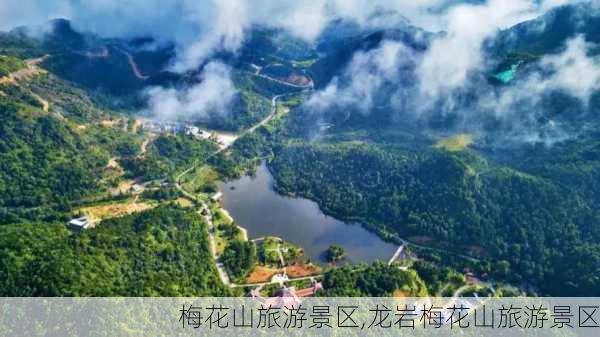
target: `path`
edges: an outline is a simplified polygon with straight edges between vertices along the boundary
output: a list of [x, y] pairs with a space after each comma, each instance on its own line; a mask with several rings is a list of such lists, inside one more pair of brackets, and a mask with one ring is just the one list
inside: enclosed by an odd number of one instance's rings
[[257, 129], [265, 125], [269, 122], [276, 116], [277, 110], [277, 100], [286, 95], [284, 94], [280, 94], [282, 95], [277, 95], [272, 98], [271, 103], [271, 110], [268, 116], [266, 117], [261, 121], [255, 125], [242, 132], [238, 137], [239, 138], [244, 136], [255, 131]]
[[[239, 287], [247, 287], [264, 286], [270, 284], [274, 282], [268, 281], [270, 282], [253, 283], [247, 284], [236, 284], [230, 283], [230, 287], [234, 288]], [[290, 278], [287, 282], [296, 281], [309, 280], [318, 278], [323, 277], [322, 273], [317, 275], [308, 276], [296, 278]], [[273, 283], [278, 283], [277, 281]]]
[[18, 81], [38, 74], [42, 72], [42, 69], [39, 68], [39, 64], [40, 64], [51, 56], [49, 55], [45, 55], [42, 57], [25, 60], [26, 67], [9, 74], [7, 77], [14, 81]]
[[[200, 210], [196, 213], [202, 216], [205, 220], [208, 226], [207, 230], [209, 237], [209, 242], [211, 254], [215, 262], [215, 265], [222, 282], [227, 286], [232, 286], [231, 281], [227, 273], [223, 264], [220, 260], [220, 258], [217, 254], [215, 232], [215, 228], [214, 224], [212, 220], [212, 214], [210, 210], [207, 205], [200, 201], [201, 205]], [[206, 215], [202, 215], [202, 211], [205, 208], [207, 212]]]
[[[265, 249], [265, 251], [276, 251], [277, 254], [280, 261], [281, 267], [286, 267], [285, 260], [281, 251], [281, 248], [279, 243], [278, 243], [276, 248], [269, 249]], [[256, 242], [254, 239], [252, 242]]]
[[388, 262], [388, 265], [390, 265], [397, 260], [403, 251], [404, 249], [405, 244], [403, 242], [403, 244], [399, 246], [399, 247], [396, 251], [392, 257]]
[[255, 76], [259, 77], [287, 86], [300, 89], [312, 89], [314, 86], [313, 80], [311, 78], [309, 84], [305, 85], [299, 85], [288, 82], [278, 79], [271, 77], [270, 76], [258, 73], [250, 73]]
[[30, 95], [36, 99], [42, 106], [42, 110], [45, 112], [48, 112], [50, 107], [50, 106], [49, 102], [40, 96], [35, 93], [31, 91], [30, 90]]
[[[43, 72], [43, 70], [39, 68], [39, 64], [46, 60], [51, 55], [45, 55], [42, 57], [25, 60], [26, 67], [11, 73], [6, 76], [0, 78], [0, 84], [8, 84], [19, 85], [18, 82], [27, 78], [32, 77], [39, 74]], [[37, 100], [42, 106], [43, 112], [48, 112], [50, 107], [49, 102], [37, 94], [30, 90], [28, 90], [31, 96]]]
[[[201, 214], [203, 209], [206, 209], [207, 213], [203, 216], [208, 225], [207, 229], [209, 237], [211, 253], [222, 282], [229, 287], [242, 287], [264, 285], [271, 283], [272, 282], [267, 282], [260, 284], [236, 284], [232, 283], [226, 271], [224, 266], [217, 255], [216, 248], [216, 240], [214, 230], [214, 225], [212, 219], [212, 214], [206, 203], [196, 196], [184, 189], [181, 185], [181, 179], [198, 166], [198, 160], [193, 165], [179, 174], [175, 180], [175, 187], [186, 197], [198, 204], [200, 208], [199, 214]], [[260, 127], [268, 123], [277, 113], [277, 100], [284, 95], [275, 95], [271, 101], [271, 110], [268, 116], [255, 125], [236, 135], [232, 142], [221, 147], [203, 160], [201, 161], [204, 162], [224, 151], [230, 147], [238, 138], [250, 134]], [[313, 276], [294, 279], [290, 279], [289, 281], [309, 279], [316, 276]], [[283, 262], [283, 256], [281, 256], [282, 260]]]
[[[231, 135], [232, 139], [230, 143], [223, 144], [223, 146], [220, 146], [218, 150], [214, 152], [207, 157], [201, 162], [206, 162], [211, 158], [226, 150], [234, 144], [236, 140], [240, 138], [253, 132], [260, 127], [265, 125], [274, 118], [277, 112], [277, 100], [286, 94], [274, 96], [271, 101], [271, 110], [269, 115], [255, 125], [236, 135]], [[197, 167], [199, 161], [195, 161], [193, 165], [179, 174], [175, 179], [177, 188], [181, 190], [185, 194], [182, 187], [181, 189], [180, 183], [181, 179]]]
[[[304, 89], [314, 89], [314, 82], [312, 78], [306, 74], [303, 75], [309, 79], [309, 83], [305, 85], [300, 85], [292, 83], [282, 80], [274, 78], [268, 75], [262, 74], [263, 67], [258, 66], [252, 63], [249, 65], [256, 70], [249, 73], [255, 76], [259, 77], [287, 86], [295, 88]], [[267, 67], [276, 64], [271, 64], [266, 66]]]
[[150, 134], [150, 136], [144, 140], [140, 147], [140, 151], [138, 155], [137, 156], [138, 159], [140, 159], [144, 158], [146, 153], [147, 153], [148, 147], [153, 140], [155, 139], [155, 135], [154, 134]]
[[88, 51], [90, 50], [82, 51], [76, 51], [75, 53], [82, 55], [88, 58], [108, 58], [110, 55], [108, 48], [105, 46], [103, 46], [100, 51], [96, 52]]
[[139, 68], [133, 56], [128, 52], [124, 50], [120, 51], [126, 56], [131, 67], [132, 71], [136, 78], [140, 79], [141, 80], [145, 80], [149, 78], [149, 76], [143, 74]]

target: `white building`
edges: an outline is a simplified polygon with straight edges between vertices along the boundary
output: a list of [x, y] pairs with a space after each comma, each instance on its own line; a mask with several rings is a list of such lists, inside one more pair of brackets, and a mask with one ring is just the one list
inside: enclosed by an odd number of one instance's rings
[[215, 193], [211, 198], [211, 200], [215, 201], [219, 201], [222, 197], [222, 192], [218, 191], [220, 192]]
[[69, 227], [72, 229], [77, 230], [81, 230], [90, 228], [91, 224], [90, 220], [86, 217], [79, 217], [81, 218], [72, 219], [69, 223]]

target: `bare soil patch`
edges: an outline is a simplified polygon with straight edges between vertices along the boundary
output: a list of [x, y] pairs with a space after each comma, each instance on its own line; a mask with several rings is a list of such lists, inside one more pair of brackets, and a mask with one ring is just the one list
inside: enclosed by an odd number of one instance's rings
[[246, 279], [247, 283], [260, 283], [269, 282], [274, 275], [279, 272], [279, 269], [272, 268], [261, 266], [256, 266]]

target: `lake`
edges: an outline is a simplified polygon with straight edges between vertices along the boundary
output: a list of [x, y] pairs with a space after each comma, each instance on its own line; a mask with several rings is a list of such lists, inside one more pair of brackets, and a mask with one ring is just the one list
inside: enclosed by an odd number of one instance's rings
[[365, 229], [358, 224], [346, 223], [324, 214], [315, 202], [302, 198], [294, 198], [281, 195], [273, 190], [273, 178], [264, 162], [257, 170], [255, 176], [245, 176], [237, 180], [225, 183], [219, 182], [218, 186], [223, 195], [222, 203], [239, 225], [246, 228], [251, 239], [271, 235], [279, 237], [304, 248], [305, 254], [314, 261], [325, 261], [325, 252], [330, 245], [335, 244], [344, 248], [349, 262], [370, 262], [378, 259], [386, 261], [390, 259], [398, 246], [383, 241], [375, 234]]

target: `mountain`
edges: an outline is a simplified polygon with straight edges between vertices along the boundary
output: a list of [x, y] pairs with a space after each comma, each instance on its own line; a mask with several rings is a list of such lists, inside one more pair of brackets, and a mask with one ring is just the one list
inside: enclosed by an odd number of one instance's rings
[[314, 80], [316, 88], [323, 88], [336, 76], [341, 74], [352, 58], [359, 51], [366, 52], [376, 48], [380, 45], [382, 41], [397, 41], [402, 43], [416, 51], [424, 51], [427, 47], [430, 40], [434, 35], [416, 27], [403, 23], [398, 27], [386, 29], [375, 28], [365, 29], [360, 28], [356, 23], [342, 20], [337, 20], [330, 24], [322, 34], [318, 41], [316, 50], [322, 56], [309, 68]]
[[[32, 36], [26, 26], [0, 35], [0, 233], [0, 293], [7, 295], [189, 296], [233, 294], [219, 280], [208, 249], [207, 223], [187, 206], [216, 192], [215, 181], [240, 176], [265, 159], [280, 193], [312, 199], [327, 213], [341, 219], [361, 223], [389, 241], [404, 242], [425, 263], [414, 268], [452, 275], [467, 270], [547, 296], [597, 296], [600, 288], [600, 139], [600, 93], [591, 91], [589, 103], [580, 101], [579, 93], [551, 86], [527, 86], [532, 80], [547, 81], [559, 70], [550, 68], [547, 60], [566, 51], [568, 41], [579, 36], [588, 43], [599, 43], [599, 9], [589, 2], [556, 8], [542, 16], [499, 32], [484, 43], [483, 65], [469, 69], [463, 84], [423, 99], [417, 66], [436, 40], [447, 35], [427, 32], [398, 17], [391, 26], [362, 25], [342, 19], [332, 21], [313, 45], [280, 28], [252, 25], [237, 52], [219, 51], [193, 69], [180, 73], [172, 71], [178, 48], [145, 35], [137, 38], [109, 38], [75, 30], [68, 20], [53, 20], [45, 34]], [[225, 70], [219, 79], [231, 81], [234, 91], [226, 112], [176, 116], [161, 131], [140, 128], [140, 113], [147, 113], [149, 89], [159, 87], [177, 100], [206, 83], [205, 72], [217, 63]], [[391, 295], [403, 285], [413, 293], [424, 294], [421, 279], [412, 272], [393, 272], [381, 282], [366, 282], [363, 276], [348, 277], [342, 268], [324, 276], [332, 294]], [[64, 224], [89, 209], [102, 215], [93, 232], [71, 233]], [[378, 263], [366, 269], [369, 275], [387, 274], [390, 267]], [[217, 131], [212, 135], [191, 136], [195, 125]], [[598, 47], [592, 45], [587, 57], [597, 57]], [[388, 18], [389, 13], [379, 11], [373, 19]], [[394, 60], [380, 56], [391, 49]], [[97, 289], [84, 287], [97, 279]], [[230, 147], [221, 140], [236, 140]]]
[[521, 23], [500, 32], [488, 42], [489, 53], [498, 57], [504, 57], [512, 53], [524, 53], [539, 56], [560, 51], [568, 40], [582, 35], [587, 42], [594, 43], [600, 43], [600, 8], [592, 2], [584, 2], [576, 4], [558, 7], [535, 19]]

